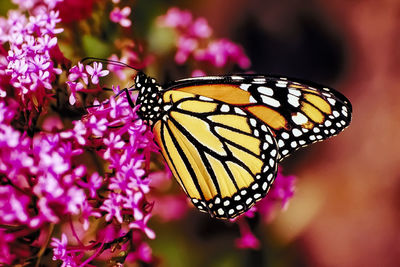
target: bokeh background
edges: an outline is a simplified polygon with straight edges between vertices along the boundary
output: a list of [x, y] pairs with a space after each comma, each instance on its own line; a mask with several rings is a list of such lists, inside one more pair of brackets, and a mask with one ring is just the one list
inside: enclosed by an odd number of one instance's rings
[[[400, 0], [284, 0], [280, 1], [264, 0], [195, 0], [191, 1], [163, 0], [138, 0], [133, 7], [132, 21], [136, 31], [144, 36], [149, 35], [155, 18], [173, 6], [191, 10], [195, 16], [204, 16], [214, 31], [214, 36], [230, 38], [243, 46], [252, 63], [251, 71], [264, 74], [277, 74], [314, 81], [337, 89], [348, 97], [353, 105], [354, 115], [352, 125], [337, 137], [301, 150], [282, 163], [284, 173], [297, 175], [296, 192], [287, 209], [279, 213], [270, 224], [261, 224], [255, 219], [250, 221], [250, 225], [261, 242], [259, 250], [238, 250], [233, 241], [240, 236], [236, 225], [213, 220], [206, 215], [193, 210], [178, 220], [165, 221], [154, 219], [150, 226], [157, 232], [157, 238], [149, 242], [157, 259], [155, 266], [278, 266], [399, 266], [400, 262], [400, 155], [400, 36]], [[91, 53], [84, 51], [87, 56], [107, 56], [107, 46]], [[11, 6], [8, 0], [0, 0], [0, 11], [3, 16]]]

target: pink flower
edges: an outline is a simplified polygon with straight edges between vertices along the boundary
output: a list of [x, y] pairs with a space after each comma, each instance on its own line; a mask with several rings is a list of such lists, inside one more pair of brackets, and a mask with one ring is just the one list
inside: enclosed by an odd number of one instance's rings
[[192, 22], [192, 14], [188, 11], [183, 11], [175, 7], [171, 8], [170, 8], [164, 16], [160, 16], [157, 21], [158, 21], [159, 25], [166, 27], [176, 28], [180, 27], [185, 28], [183, 27], [188, 27]]
[[119, 194], [113, 193], [111, 193], [109, 197], [105, 200], [103, 204], [100, 208], [100, 210], [102, 210], [106, 212], [106, 216], [105, 217], [106, 221], [110, 221], [115, 217], [118, 222], [121, 223], [123, 222], [122, 214], [121, 213], [121, 209], [123, 201], [123, 196]]
[[80, 62], [78, 62], [78, 65], [73, 66], [69, 71], [68, 80], [72, 82], [74, 82], [78, 79], [81, 78], [87, 86], [88, 84], [88, 76], [85, 70], [84, 65]]
[[135, 262], [138, 260], [148, 263], [150, 263], [152, 259], [152, 250], [150, 246], [147, 243], [143, 242], [137, 247], [137, 248], [134, 252], [130, 253], [127, 257], [127, 261], [130, 262]]
[[175, 60], [178, 64], [182, 64], [187, 61], [188, 58], [191, 53], [194, 52], [198, 45], [198, 44], [197, 40], [193, 38], [181, 37], [180, 37], [178, 41], [178, 46], [177, 44], [178, 49], [177, 53], [175, 55]]
[[51, 245], [53, 248], [53, 260], [65, 258], [67, 255], [67, 245], [68, 239], [67, 241], [67, 236], [63, 233], [60, 241], [59, 239], [53, 237], [52, 240]]
[[155, 239], [155, 235], [154, 231], [150, 229], [147, 225], [148, 220], [149, 220], [151, 215], [149, 214], [147, 214], [143, 219], [143, 220], [136, 221], [129, 224], [129, 227], [132, 229], [138, 229], [145, 233], [149, 239]]
[[183, 64], [192, 58], [197, 62], [206, 62], [218, 68], [223, 68], [233, 63], [244, 69], [249, 68], [250, 66], [250, 61], [240, 46], [226, 39], [219, 39], [215, 40], [211, 39], [212, 30], [205, 19], [201, 17], [193, 20], [191, 13], [174, 7], [169, 9], [166, 14], [158, 18], [158, 23], [160, 26], [173, 28], [177, 35], [175, 61], [179, 64]]
[[130, 19], [127, 17], [130, 15], [131, 11], [130, 7], [126, 6], [121, 10], [120, 8], [116, 7], [111, 11], [110, 16], [110, 20], [116, 23], [118, 23], [123, 27], [130, 27], [132, 23]]
[[196, 69], [192, 72], [191, 77], [199, 77], [206, 76], [206, 73], [203, 71], [199, 69]]
[[0, 262], [4, 264], [11, 265], [16, 257], [16, 253], [15, 255], [12, 250], [13, 250], [11, 245], [10, 247], [10, 244], [14, 244], [16, 238], [13, 234], [9, 233], [4, 229], [0, 228]]
[[254, 235], [251, 231], [246, 231], [241, 237], [235, 240], [235, 246], [241, 249], [259, 249], [260, 245], [260, 243], [259, 241]]
[[226, 39], [220, 39], [209, 43], [208, 47], [205, 49], [196, 51], [195, 56], [196, 60], [203, 61], [208, 61], [213, 65], [217, 67], [222, 67], [226, 65], [230, 61], [237, 63], [242, 68], [248, 68], [250, 65], [250, 61], [244, 53], [241, 47]]
[[93, 67], [89, 65], [86, 65], [86, 69], [87, 73], [91, 76], [91, 80], [93, 84], [98, 84], [100, 76], [101, 77], [108, 76], [109, 72], [108, 70], [103, 70], [102, 67], [102, 63], [93, 62]]
[[83, 84], [79, 82], [74, 82], [68, 81], [66, 82], [71, 92], [69, 99], [69, 103], [72, 105], [74, 105], [76, 102], [76, 92], [80, 91], [84, 89], [84, 85]]
[[[286, 176], [282, 174], [280, 169], [278, 169], [278, 173], [276, 178], [269, 191], [266, 197], [260, 201], [255, 205], [255, 208], [265, 221], [267, 222], [271, 221], [274, 217], [276, 210], [286, 209], [288, 205], [289, 200], [293, 197], [294, 194], [296, 177], [291, 175], [292, 176]], [[246, 213], [246, 216], [252, 215], [247, 213]]]
[[3, 205], [0, 205], [0, 221], [2, 224], [15, 223], [27, 223], [29, 219], [28, 209], [28, 205], [30, 201], [28, 196], [21, 193], [22, 192], [16, 191], [12, 186], [6, 185], [8, 186], [0, 186], [0, 203]]
[[197, 18], [190, 27], [189, 30], [189, 34], [195, 37], [200, 38], [208, 38], [210, 37], [212, 33], [212, 29], [211, 28], [208, 24], [207, 20], [204, 18]]

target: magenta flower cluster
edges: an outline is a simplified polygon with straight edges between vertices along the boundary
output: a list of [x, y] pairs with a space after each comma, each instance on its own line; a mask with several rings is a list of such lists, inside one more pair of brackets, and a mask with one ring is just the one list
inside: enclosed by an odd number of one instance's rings
[[[131, 78], [118, 66], [109, 66], [107, 71], [99, 61], [88, 64], [78, 63], [72, 67], [59, 48], [60, 33], [67, 29], [59, 26], [62, 21], [56, 9], [58, 5], [73, 6], [80, 2], [75, 0], [12, 0], [19, 5], [19, 10], [10, 11], [7, 18], [0, 19], [0, 264], [17, 264], [28, 260], [39, 265], [44, 248], [52, 248], [54, 260], [62, 261], [62, 266], [91, 266], [93, 260], [108, 260], [118, 265], [122, 254], [126, 262], [140, 261], [150, 263], [153, 259], [152, 250], [146, 240], [155, 238], [157, 234], [147, 225], [155, 213], [164, 221], [181, 219], [188, 209], [187, 200], [183, 193], [172, 195], [154, 194], [154, 187], [162, 186], [170, 180], [171, 175], [167, 168], [150, 172], [150, 155], [158, 152], [151, 131], [136, 114], [137, 106], [132, 106], [136, 96], [131, 90], [121, 90], [119, 86], [112, 86], [113, 94], [101, 97], [103, 77], [112, 74], [120, 79]], [[157, 20], [161, 25], [175, 29], [178, 33], [176, 62], [182, 64], [190, 58], [201, 63], [206, 62], [217, 68], [223, 68], [230, 64], [237, 64], [243, 68], [249, 67], [250, 62], [240, 47], [227, 39], [211, 40], [212, 31], [204, 18], [194, 19], [189, 12], [173, 8]], [[278, 204], [285, 205], [293, 195], [294, 177], [279, 174], [269, 196], [244, 215], [250, 218], [257, 211], [266, 221]], [[259, 242], [242, 217], [238, 222], [242, 236], [235, 242], [238, 248], [259, 248]], [[132, 25], [129, 19], [130, 9], [113, 8], [109, 19], [125, 27]], [[140, 50], [134, 50], [129, 44], [124, 49], [127, 55], [126, 59], [143, 66], [150, 64], [152, 55], [139, 56]], [[75, 112], [74, 120], [64, 114]], [[27, 242], [28, 237], [33, 238], [33, 242]], [[205, 72], [197, 68], [197, 73]]]
[[[243, 69], [246, 69], [250, 67], [250, 61], [240, 46], [227, 39], [212, 39], [212, 30], [205, 19], [201, 17], [194, 19], [189, 11], [179, 9], [174, 7], [169, 9], [166, 14], [158, 18], [158, 23], [160, 26], [172, 28], [176, 33], [178, 37], [176, 44], [177, 50], [175, 57], [175, 61], [179, 64], [183, 64], [191, 57], [194, 61], [207, 63], [218, 68], [223, 68], [228, 66], [228, 64], [236, 64]], [[205, 74], [204, 70], [196, 70], [193, 76], [199, 76]]]
[[[17, 11], [10, 11], [8, 20], [4, 20], [1, 26], [2, 36], [1, 43], [8, 43], [10, 47], [6, 56], [7, 66], [3, 73], [4, 78], [8, 80], [15, 90], [12, 94], [16, 95], [19, 101], [23, 102], [24, 106], [28, 109], [36, 109], [44, 104], [51, 93], [52, 87], [52, 83], [57, 75], [61, 74], [61, 69], [55, 67], [52, 59], [52, 55], [57, 44], [57, 37], [54, 36], [64, 30], [55, 26], [60, 20], [58, 17], [58, 13], [52, 10], [48, 12], [42, 8], [38, 8], [35, 15], [30, 16], [29, 18]], [[0, 95], [4, 97], [7, 93], [3, 84], [3, 88], [0, 87]]]

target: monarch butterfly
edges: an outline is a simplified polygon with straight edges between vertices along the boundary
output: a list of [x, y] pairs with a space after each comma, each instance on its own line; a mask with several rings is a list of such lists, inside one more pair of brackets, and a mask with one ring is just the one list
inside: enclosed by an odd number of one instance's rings
[[151, 77], [139, 72], [135, 79], [135, 87], [139, 92], [136, 103], [140, 105], [138, 112], [139, 117], [151, 126], [155, 141], [173, 174], [180, 185], [196, 207], [203, 212], [207, 212], [213, 217], [227, 219], [233, 218], [246, 211], [266, 195], [277, 174], [277, 163], [299, 148], [338, 134], [351, 123], [352, 104], [340, 93], [327, 87], [305, 83], [291, 79], [256, 75], [216, 76], [183, 79], [171, 83], [163, 88]]

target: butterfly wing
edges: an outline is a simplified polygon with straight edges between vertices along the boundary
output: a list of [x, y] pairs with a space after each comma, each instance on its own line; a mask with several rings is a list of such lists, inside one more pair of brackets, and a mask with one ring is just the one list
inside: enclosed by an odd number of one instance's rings
[[177, 90], [168, 90], [163, 95], [165, 113], [161, 119], [154, 124], [153, 131], [156, 140], [165, 159], [177, 180], [197, 208], [204, 212], [209, 212], [213, 217], [222, 218], [233, 218], [247, 210], [257, 201], [265, 196], [276, 175], [278, 151], [276, 143], [272, 133], [265, 123], [254, 118], [246, 112], [217, 100], [205, 97], [199, 94], [185, 92]]
[[352, 107], [349, 101], [341, 94], [333, 89], [326, 87], [292, 79], [249, 75], [240, 76], [225, 76], [192, 78], [178, 81], [171, 85], [171, 89], [190, 93], [199, 94], [205, 97], [224, 102], [232, 108], [237, 108], [257, 119], [253, 123], [263, 123], [269, 127], [277, 143], [279, 150], [279, 161], [297, 149], [338, 134], [350, 124]]

